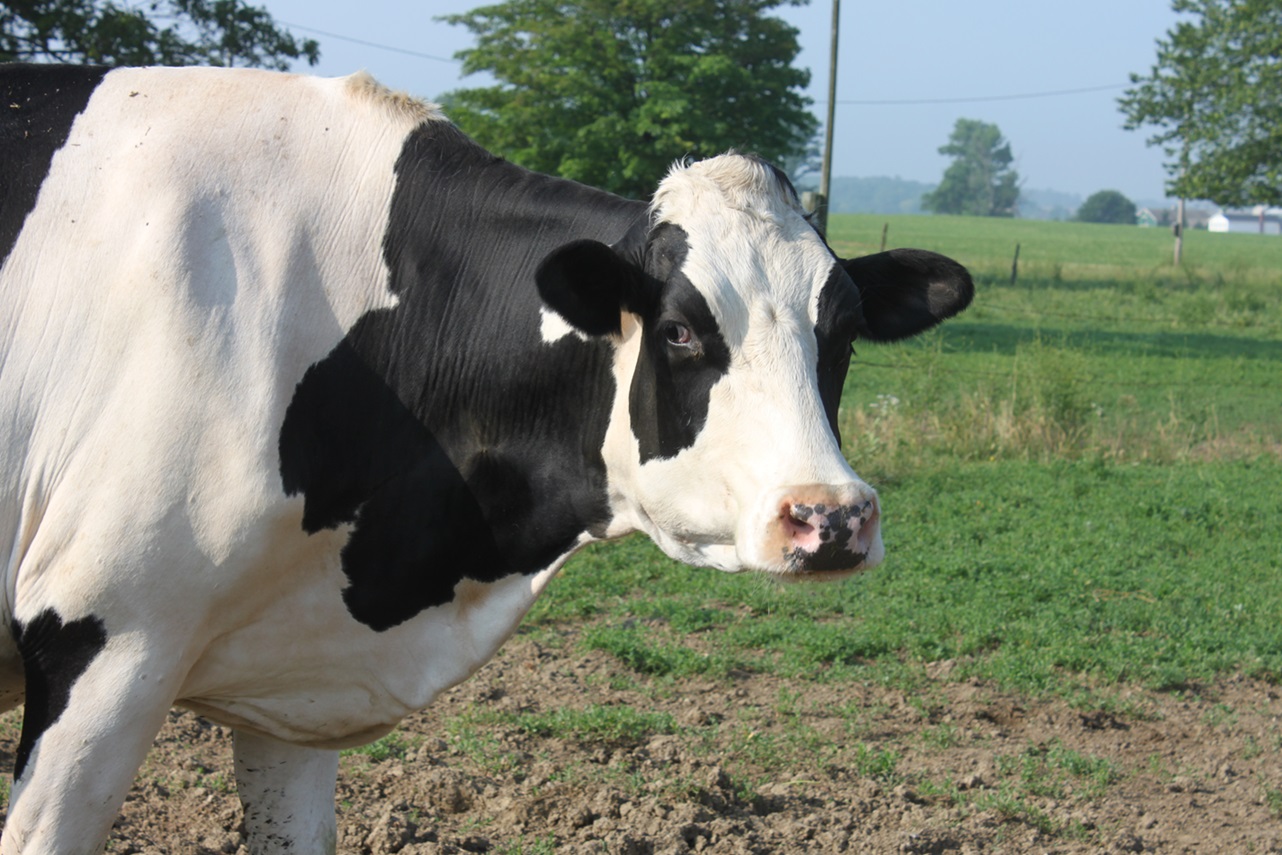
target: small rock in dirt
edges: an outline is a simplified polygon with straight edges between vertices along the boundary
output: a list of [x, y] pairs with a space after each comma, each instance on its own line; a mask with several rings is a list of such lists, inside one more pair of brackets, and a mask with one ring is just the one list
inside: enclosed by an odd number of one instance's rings
[[920, 798], [916, 792], [903, 783], [894, 788], [892, 792], [896, 797], [913, 804], [920, 803]]
[[715, 766], [706, 771], [703, 783], [705, 787], [711, 790], [729, 791], [732, 787], [732, 782], [730, 777], [721, 766]]
[[1145, 845], [1142, 839], [1138, 835], [1127, 833], [1122, 833], [1116, 839], [1113, 845], [1114, 851], [1123, 852], [1145, 852]]

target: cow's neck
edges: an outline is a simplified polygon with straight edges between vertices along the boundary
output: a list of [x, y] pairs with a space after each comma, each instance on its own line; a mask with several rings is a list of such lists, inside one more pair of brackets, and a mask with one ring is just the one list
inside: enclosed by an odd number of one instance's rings
[[605, 534], [611, 519], [602, 448], [615, 399], [614, 343], [603, 339], [585, 341], [572, 333], [548, 342], [533, 272], [552, 249], [577, 238], [617, 241], [644, 212], [643, 206], [569, 182], [535, 175], [493, 158], [445, 123], [427, 123], [408, 140], [399, 162], [384, 252], [397, 305], [365, 314], [330, 356], [308, 370], [288, 411], [280, 444], [286, 491], [306, 495], [304, 525], [309, 532], [354, 523], [342, 560], [350, 584], [344, 595], [353, 616], [377, 629], [389, 628], [430, 606], [450, 601], [461, 578], [487, 582], [515, 573], [531, 574], [553, 565], [588, 534]]

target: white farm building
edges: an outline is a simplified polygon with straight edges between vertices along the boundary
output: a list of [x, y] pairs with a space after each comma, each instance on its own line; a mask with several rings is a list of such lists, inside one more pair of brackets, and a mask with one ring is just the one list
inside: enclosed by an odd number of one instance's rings
[[1282, 208], [1268, 208], [1262, 205], [1249, 209], [1227, 209], [1219, 211], [1209, 219], [1207, 228], [1211, 232], [1225, 232], [1282, 235]]

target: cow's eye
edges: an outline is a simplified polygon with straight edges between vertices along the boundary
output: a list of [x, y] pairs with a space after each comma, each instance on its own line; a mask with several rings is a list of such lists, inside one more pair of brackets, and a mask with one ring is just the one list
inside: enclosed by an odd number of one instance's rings
[[672, 345], [683, 347], [690, 347], [694, 342], [693, 334], [689, 328], [683, 324], [673, 321], [668, 321], [663, 324], [661, 332], [667, 342]]

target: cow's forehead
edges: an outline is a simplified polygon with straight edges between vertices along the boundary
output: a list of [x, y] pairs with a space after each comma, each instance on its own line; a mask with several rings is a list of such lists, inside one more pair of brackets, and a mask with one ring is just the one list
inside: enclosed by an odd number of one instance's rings
[[660, 185], [653, 202], [653, 222], [680, 226], [685, 242], [681, 272], [706, 299], [730, 343], [742, 342], [758, 319], [788, 318], [813, 325], [817, 316], [818, 298], [836, 259], [806, 219], [790, 182], [772, 166], [755, 158], [731, 154], [688, 165], [677, 165]]

